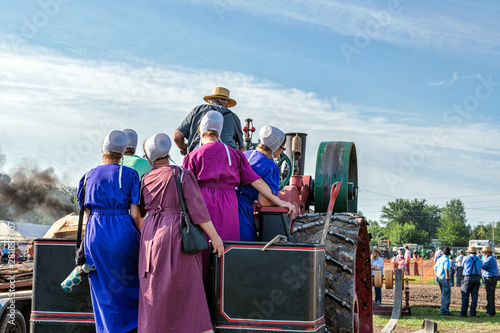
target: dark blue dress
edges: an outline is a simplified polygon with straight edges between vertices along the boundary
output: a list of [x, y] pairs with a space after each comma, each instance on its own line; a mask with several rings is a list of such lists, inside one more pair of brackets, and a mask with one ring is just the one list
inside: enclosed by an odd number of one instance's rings
[[[252, 185], [246, 185], [238, 188], [237, 192], [238, 200], [238, 211], [240, 227], [240, 240], [245, 241], [257, 241], [257, 235], [253, 215], [253, 202], [258, 199], [258, 192]], [[261, 177], [269, 186], [273, 194], [278, 195], [279, 191], [279, 169], [276, 163], [261, 152], [254, 150], [245, 151], [244, 154], [255, 173]]]
[[[127, 332], [137, 327], [138, 321], [138, 300], [139, 294], [138, 259], [140, 240], [140, 232], [134, 220], [129, 214], [130, 204], [138, 205], [140, 197], [138, 173], [134, 170], [124, 166], [122, 172], [120, 189], [119, 184], [119, 172], [120, 166], [116, 164], [107, 164], [96, 167], [89, 172], [86, 185], [85, 202], [85, 207], [92, 211], [86, 225], [84, 244], [87, 263], [95, 265], [96, 269], [89, 274], [90, 289], [95, 318], [97, 332]], [[78, 192], [78, 201], [80, 202], [83, 177], [80, 181]]]

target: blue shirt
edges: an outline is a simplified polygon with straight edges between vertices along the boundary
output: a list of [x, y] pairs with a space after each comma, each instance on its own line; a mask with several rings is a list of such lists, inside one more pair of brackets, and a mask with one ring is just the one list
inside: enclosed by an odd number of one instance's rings
[[480, 275], [480, 272], [482, 267], [482, 263], [480, 259], [475, 255], [473, 254], [468, 255], [470, 256], [464, 257], [463, 264], [463, 274], [464, 276], [468, 276], [473, 274]]
[[[259, 192], [251, 185], [247, 185], [245, 186], [239, 186], [237, 190], [236, 189], [238, 200], [238, 209], [240, 228], [240, 239], [243, 241], [257, 241], [257, 233], [254, 223], [253, 206], [253, 202], [258, 199]], [[256, 174], [260, 176], [269, 186], [274, 195], [279, 195], [279, 186], [280, 172], [276, 163], [258, 150], [244, 151], [245, 157]]]
[[2, 253], [4, 254], [8, 254], [9, 253], [9, 249], [8, 248], [4, 248], [3, 250], [2, 248]]
[[445, 255], [443, 255], [439, 257], [435, 264], [434, 269], [436, 272], [437, 277], [446, 277], [446, 273], [445, 270], [450, 268], [449, 258]]
[[484, 259], [483, 264], [482, 262], [483, 277], [493, 277], [498, 276], [498, 267], [497, 262], [494, 256], [490, 255]]
[[[371, 265], [374, 267], [381, 267], [382, 269], [382, 275], [384, 275], [384, 261], [380, 256], [376, 259], [372, 259], [371, 261]], [[372, 276], [374, 276], [374, 274], [375, 270], [372, 270]]]

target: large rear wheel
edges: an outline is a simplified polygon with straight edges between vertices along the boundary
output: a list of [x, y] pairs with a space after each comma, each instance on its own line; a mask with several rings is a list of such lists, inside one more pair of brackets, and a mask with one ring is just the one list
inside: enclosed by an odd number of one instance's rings
[[[325, 278], [325, 317], [327, 328], [330, 332], [372, 332], [372, 297], [370, 256], [369, 243], [366, 220], [362, 216], [355, 214], [338, 213], [333, 215], [330, 223], [329, 232], [325, 246], [326, 263]], [[316, 243], [320, 240], [325, 219], [324, 215], [300, 217], [296, 218], [292, 232], [292, 241], [300, 243]]]

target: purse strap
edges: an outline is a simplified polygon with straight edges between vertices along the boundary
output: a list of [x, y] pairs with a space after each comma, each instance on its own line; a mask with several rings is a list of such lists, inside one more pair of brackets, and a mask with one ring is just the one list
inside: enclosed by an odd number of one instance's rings
[[76, 248], [78, 249], [80, 245], [82, 238], [81, 236], [83, 227], [84, 206], [85, 199], [86, 185], [87, 178], [90, 171], [88, 171], [85, 175], [84, 181], [83, 182], [81, 195], [80, 208], [79, 219], [77, 233]]
[[184, 200], [183, 195], [182, 189], [182, 185], [180, 181], [180, 177], [177, 175], [178, 169], [180, 173], [181, 172], [178, 167], [174, 167], [173, 177], [174, 177], [179, 198], [181, 211], [181, 218], [180, 220], [181, 228], [185, 227], [182, 224], [186, 224], [187, 229], [189, 229], [189, 223], [187, 223], [187, 220], [188, 216], [187, 211]]

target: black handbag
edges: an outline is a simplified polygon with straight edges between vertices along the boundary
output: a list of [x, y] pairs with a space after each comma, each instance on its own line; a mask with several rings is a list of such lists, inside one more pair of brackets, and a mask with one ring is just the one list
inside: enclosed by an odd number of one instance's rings
[[180, 179], [180, 175], [177, 174], [181, 172], [179, 169], [181, 168], [174, 168], [173, 176], [175, 181], [178, 194], [180, 202], [181, 213], [180, 214], [180, 229], [183, 249], [185, 253], [190, 254], [195, 254], [208, 249], [208, 243], [205, 234], [203, 230], [200, 226], [194, 224], [190, 219], [189, 213], [186, 206], [184, 201], [182, 189], [182, 185]]
[[84, 244], [81, 236], [83, 227], [84, 205], [85, 199], [86, 185], [87, 177], [89, 172], [87, 172], [84, 179], [82, 187], [79, 218], [77, 233], [76, 245], [76, 249], [75, 260], [76, 266], [80, 266], [86, 263], [85, 255], [84, 250]]

